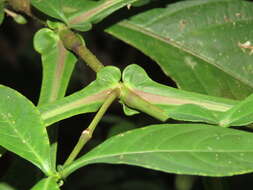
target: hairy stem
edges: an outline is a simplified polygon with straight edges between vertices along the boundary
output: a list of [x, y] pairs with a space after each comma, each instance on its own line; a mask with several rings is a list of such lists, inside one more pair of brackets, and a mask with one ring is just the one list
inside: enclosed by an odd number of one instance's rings
[[107, 110], [114, 100], [118, 97], [118, 93], [117, 90], [115, 90], [111, 92], [106, 100], [99, 110], [90, 124], [87, 129], [84, 130], [81, 135], [76, 145], [73, 150], [64, 164], [64, 166], [71, 164], [78, 155], [87, 142], [90, 140], [95, 129], [101, 119]]
[[83, 40], [80, 35], [77, 34], [66, 28], [65, 28], [61, 30], [60, 30], [59, 34], [62, 41], [66, 49], [68, 49], [72, 51], [77, 55], [84, 61], [85, 61], [88, 66], [94, 71], [97, 72], [105, 66], [96, 58], [96, 57], [86, 46]]

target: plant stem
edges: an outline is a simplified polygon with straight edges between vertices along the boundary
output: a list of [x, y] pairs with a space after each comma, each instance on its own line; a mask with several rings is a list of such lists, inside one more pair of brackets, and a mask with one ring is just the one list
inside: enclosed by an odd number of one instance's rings
[[19, 15], [14, 12], [10, 10], [5, 8], [4, 11], [7, 15], [13, 17], [14, 18], [18, 16]]
[[[42, 20], [39, 19], [39, 18], [32, 14], [30, 2], [29, 0], [7, 0], [8, 4], [12, 7], [11, 8], [19, 12], [21, 12], [25, 14], [35, 20], [40, 24], [44, 26], [46, 26], [46, 23]], [[11, 12], [6, 13], [11, 16], [13, 15], [9, 14]], [[18, 14], [17, 14], [17, 16], [23, 16]]]
[[64, 166], [71, 164], [80, 152], [86, 143], [90, 140], [95, 129], [97, 125], [107, 110], [114, 100], [118, 97], [118, 93], [117, 90], [115, 90], [111, 92], [106, 100], [99, 110], [90, 124], [87, 129], [84, 130], [81, 135], [76, 145], [66, 161], [65, 160]]
[[30, 1], [28, 0], [9, 0], [7, 1], [11, 7], [17, 11], [20, 11], [24, 13], [29, 16], [33, 15], [31, 13]]
[[169, 117], [165, 112], [165, 111], [161, 109], [157, 106], [152, 104], [136, 94], [129, 89], [123, 84], [122, 83], [120, 87], [121, 92], [120, 94], [120, 98], [126, 105], [130, 107], [141, 111], [161, 121], [166, 121]]
[[103, 69], [103, 65], [102, 64], [96, 57], [87, 47], [83, 45], [84, 46], [80, 46], [76, 48], [75, 53], [81, 57], [87, 64], [90, 68], [96, 72], [98, 72], [102, 67]]
[[66, 49], [68, 49], [72, 51], [77, 55], [83, 60], [84, 60], [89, 67], [94, 71], [97, 72], [104, 67], [104, 66], [91, 51], [87, 48], [85, 43], [81, 36], [66, 28], [64, 28], [59, 31], [59, 33], [60, 37]]

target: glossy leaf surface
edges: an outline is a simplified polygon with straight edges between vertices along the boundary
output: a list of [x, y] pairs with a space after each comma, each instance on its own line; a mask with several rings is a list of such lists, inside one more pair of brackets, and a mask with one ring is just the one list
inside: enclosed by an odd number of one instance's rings
[[0, 88], [0, 145], [8, 150], [13, 152], [17, 154], [27, 160], [31, 162], [38, 167], [47, 175], [54, 173], [50, 163], [50, 153], [49, 142], [46, 129], [44, 128], [42, 120], [41, 120], [39, 111], [36, 108], [30, 101], [16, 91], [9, 88], [1, 85]]
[[247, 125], [251, 123], [253, 123], [253, 95], [250, 95], [250, 96], [243, 101], [242, 101], [238, 104], [226, 112], [225, 112], [223, 117], [221, 118], [220, 125], [223, 126], [238, 126]]
[[53, 17], [65, 22], [69, 26], [72, 28], [83, 31], [86, 31], [91, 29], [93, 23], [97, 23], [115, 11], [123, 7], [141, 0], [83, 0], [79, 1], [67, 0], [31, 0], [32, 5], [39, 9], [41, 11]]
[[60, 189], [55, 179], [51, 177], [47, 178], [45, 178], [41, 180], [33, 187], [32, 188], [31, 190], [60, 190]]
[[232, 100], [214, 97], [186, 91], [170, 87], [154, 82], [140, 66], [134, 64], [128, 66], [123, 72], [123, 81], [125, 86], [131, 91], [148, 102], [157, 106], [167, 113], [169, 117], [179, 120], [192, 121], [201, 121], [211, 123], [218, 123], [219, 116], [221, 112], [225, 112], [234, 106], [237, 102]]
[[209, 176], [228, 176], [252, 172], [253, 170], [253, 134], [248, 132], [202, 124], [163, 124], [161, 125], [154, 125], [126, 132], [111, 138], [100, 145], [65, 168], [62, 172], [66, 175], [71, 173], [77, 169], [88, 164], [97, 163], [124, 164], [134, 165], [156, 170], [172, 173]]
[[49, 29], [43, 28], [37, 32], [34, 38], [34, 46], [37, 51], [41, 54], [43, 67], [43, 78], [41, 90], [40, 94], [39, 105], [45, 103], [52, 102], [60, 98], [64, 97], [67, 88], [76, 60], [75, 56], [70, 52], [65, 49], [58, 35], [53, 31]]
[[44, 120], [46, 127], [56, 122], [69, 117], [79, 114], [97, 111], [103, 103], [111, 91], [118, 86], [118, 83], [121, 77], [121, 74], [119, 69], [115, 67], [111, 66], [107, 66], [100, 70], [97, 75], [97, 79], [80, 91], [49, 104], [46, 104], [38, 107], [42, 115], [42, 119]]
[[117, 24], [105, 30], [114, 36], [139, 49], [156, 61], [165, 73], [174, 79], [179, 88], [187, 90], [211, 95], [239, 99], [245, 98], [252, 93], [253, 86], [252, 47], [253, 32], [248, 32], [253, 30], [253, 3], [240, 0], [194, 0], [190, 1], [184, 1], [169, 5], [165, 8], [155, 8], [139, 14]]

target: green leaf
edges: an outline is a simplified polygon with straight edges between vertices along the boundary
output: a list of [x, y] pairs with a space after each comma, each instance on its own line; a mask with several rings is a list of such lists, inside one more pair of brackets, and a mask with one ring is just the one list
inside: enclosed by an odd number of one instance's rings
[[19, 14], [17, 15], [14, 17], [13, 16], [14, 21], [18, 24], [23, 24], [21, 25], [27, 24], [27, 19], [22, 15]]
[[41, 180], [33, 187], [32, 188], [31, 190], [60, 190], [59, 186], [56, 181], [53, 177], [48, 177], [50, 178], [45, 178]]
[[253, 72], [252, 59], [252, 45], [253, 33], [248, 31], [253, 31], [253, 3], [240, 0], [192, 0], [171, 4], [164, 8], [155, 8], [139, 14], [110, 27], [106, 31], [114, 36], [139, 49], [158, 63], [162, 70], [176, 82], [179, 88], [192, 91], [217, 96], [239, 99], [243, 99], [253, 92], [253, 80], [252, 76]]
[[4, 0], [0, 0], [0, 23], [1, 25], [4, 19]]
[[197, 175], [210, 176], [228, 176], [240, 174], [249, 173], [253, 171], [253, 134], [233, 129], [201, 124], [164, 124], [160, 125], [154, 125], [126, 132], [111, 138], [92, 150], [88, 153], [75, 161], [70, 165], [65, 167], [62, 173], [65, 177], [79, 168], [90, 164], [97, 163], [126, 164], [139, 166], [147, 168], [171, 173]]
[[85, 31], [90, 30], [93, 24], [98, 22], [117, 10], [132, 3], [140, 1], [141, 0], [84, 0], [80, 1], [66, 0], [31, 0], [32, 5], [34, 6], [44, 13], [48, 15], [58, 19], [66, 23], [70, 27], [78, 30]]
[[43, 105], [38, 107], [40, 111], [46, 127], [56, 122], [70, 117], [79, 114], [91, 112], [96, 112], [104, 102], [110, 92], [118, 86], [118, 83], [121, 77], [121, 74], [119, 69], [115, 67], [111, 66], [106, 66], [99, 71], [97, 75], [97, 79], [87, 86], [81, 90], [69, 96], [60, 99], [52, 103]]
[[129, 107], [124, 103], [120, 101], [121, 105], [122, 103], [124, 113], [126, 114], [124, 115], [130, 116], [135, 115], [140, 113], [140, 112], [134, 109], [132, 109]]
[[240, 126], [247, 125], [251, 123], [253, 123], [253, 94], [251, 95], [243, 101], [242, 101], [238, 104], [223, 114], [223, 116], [220, 120], [219, 124], [222, 126], [228, 127], [231, 126]]
[[[226, 111], [233, 107], [237, 102], [232, 100], [221, 98], [214, 97], [181, 90], [170, 87], [154, 82], [140, 66], [133, 64], [125, 68], [122, 75], [124, 85], [133, 93], [138, 96], [150, 103], [155, 105], [162, 109], [170, 117], [177, 120], [194, 121], [201, 121], [209, 123], [219, 123], [219, 118], [221, 113]], [[146, 110], [140, 110], [146, 112]]]
[[172, 118], [176, 120], [190, 121], [195, 122], [204, 122], [212, 124], [218, 124], [218, 120], [219, 116], [223, 113], [217, 112], [215, 112], [211, 110], [206, 109], [200, 106], [192, 104], [182, 104], [184, 105], [174, 107], [168, 111], [168, 115]]
[[[65, 49], [63, 44], [58, 34], [50, 29], [44, 28], [36, 33], [34, 37], [34, 46], [36, 50], [40, 53], [42, 58], [43, 72], [43, 77], [40, 95], [39, 101], [38, 105], [41, 105], [52, 102], [65, 96], [66, 90], [70, 80], [71, 75], [75, 66], [76, 58], [73, 54]], [[51, 147], [52, 157], [51, 155], [53, 166], [56, 162], [57, 142], [57, 129], [52, 127], [48, 131], [50, 141], [55, 143], [51, 143]], [[58, 26], [63, 24], [60, 23], [50, 23], [50, 27], [51, 25]]]
[[0, 189], [3, 190], [14, 190], [16, 189], [12, 187], [6, 183], [2, 182], [0, 182]]
[[50, 102], [52, 102], [60, 98], [64, 97], [68, 85], [70, 80], [70, 78], [74, 68], [76, 60], [75, 56], [70, 52], [65, 49], [57, 33], [49, 29], [43, 28], [36, 33], [34, 39], [34, 46], [36, 50], [40, 53], [42, 57], [43, 71], [43, 78], [40, 96], [39, 105]]
[[31, 162], [43, 171], [47, 175], [51, 175], [55, 170], [51, 168], [50, 159], [50, 151], [49, 142], [46, 129], [44, 128], [42, 120], [41, 120], [39, 111], [36, 108], [30, 101], [23, 96], [17, 92], [7, 87], [0, 85], [0, 146], [2, 146], [8, 150], [13, 152], [27, 160]]

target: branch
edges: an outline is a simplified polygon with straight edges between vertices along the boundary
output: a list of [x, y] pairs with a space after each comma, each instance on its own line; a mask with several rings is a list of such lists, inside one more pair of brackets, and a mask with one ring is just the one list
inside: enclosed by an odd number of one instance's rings
[[86, 62], [86, 63], [93, 71], [97, 72], [105, 66], [96, 58], [96, 56], [86, 47], [85, 43], [80, 35], [77, 34], [66, 28], [65, 28], [61, 30], [60, 30], [59, 34], [62, 41], [66, 49], [67, 49], [73, 52]]
[[119, 95], [118, 88], [110, 93], [104, 103], [99, 110], [90, 124], [87, 129], [84, 130], [81, 135], [78, 142], [68, 158], [64, 164], [64, 166], [71, 164], [78, 155], [87, 142], [91, 139], [94, 131], [97, 125], [109, 107], [112, 103]]

